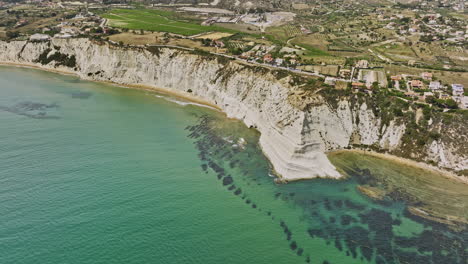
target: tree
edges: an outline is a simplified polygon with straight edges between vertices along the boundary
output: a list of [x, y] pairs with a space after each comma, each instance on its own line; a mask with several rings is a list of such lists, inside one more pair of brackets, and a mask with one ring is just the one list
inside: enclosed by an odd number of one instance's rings
[[437, 99], [432, 96], [428, 96], [425, 98], [425, 102], [429, 104], [433, 104], [437, 103], [436, 100]]
[[377, 90], [379, 87], [379, 83], [377, 82], [373, 82], [372, 85], [372, 89]]
[[452, 109], [456, 109], [458, 108], [458, 104], [452, 99], [448, 99], [448, 101], [447, 99], [445, 103], [447, 107], [448, 108]]
[[19, 33], [15, 31], [8, 31], [7, 30], [6, 35], [8, 39], [13, 39], [18, 37], [19, 35]]

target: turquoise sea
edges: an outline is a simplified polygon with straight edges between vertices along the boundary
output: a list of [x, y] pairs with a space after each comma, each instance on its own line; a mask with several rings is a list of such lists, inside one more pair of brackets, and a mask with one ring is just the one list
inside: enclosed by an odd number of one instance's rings
[[258, 133], [216, 111], [149, 92], [84, 81], [75, 77], [22, 68], [0, 66], [0, 264], [75, 263], [312, 263], [320, 264], [361, 263], [400, 263], [467, 264], [467, 236], [466, 232], [455, 232], [443, 226], [407, 215], [404, 202], [377, 203], [358, 193], [354, 179], [342, 181], [316, 180], [276, 185], [271, 177], [269, 164], [258, 147]]

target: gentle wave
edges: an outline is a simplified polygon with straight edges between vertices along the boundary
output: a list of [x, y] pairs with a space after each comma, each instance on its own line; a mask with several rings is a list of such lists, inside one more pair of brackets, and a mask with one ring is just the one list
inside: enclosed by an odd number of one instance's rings
[[211, 109], [218, 111], [219, 110], [215, 108], [207, 105], [193, 102], [188, 101], [180, 100], [173, 98], [161, 95], [154, 95], [155, 97], [164, 99], [164, 100], [175, 103], [182, 106], [186, 106], [191, 105], [208, 108]]

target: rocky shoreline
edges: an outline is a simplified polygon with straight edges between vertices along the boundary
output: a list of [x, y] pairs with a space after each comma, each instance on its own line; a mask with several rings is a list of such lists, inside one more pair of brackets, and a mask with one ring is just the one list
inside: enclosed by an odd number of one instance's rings
[[[0, 42], [0, 62], [4, 64], [20, 65], [76, 75], [83, 79], [117, 84], [140, 89], [152, 89], [212, 106], [225, 112], [228, 118], [235, 118], [241, 120], [249, 127], [255, 128], [261, 133], [260, 144], [266, 156], [271, 162], [276, 173], [285, 181], [290, 181], [320, 177], [338, 178], [342, 177], [326, 156], [326, 151], [348, 148], [358, 138], [359, 143], [365, 145], [379, 144], [389, 149], [398, 148], [406, 124], [392, 122], [382, 130], [380, 120], [365, 103], [354, 105], [345, 100], [339, 101], [335, 107], [318, 98], [313, 106], [299, 107], [301, 98], [299, 85], [291, 84], [289, 76], [278, 77], [272, 70], [255, 68], [229, 61], [221, 61], [216, 58], [206, 58], [201, 55], [175, 49], [164, 48], [152, 49], [141, 47], [132, 48], [115, 46], [105, 42], [96, 43], [87, 39], [54, 39], [49, 42], [32, 43], [24, 41]], [[446, 147], [443, 142], [436, 142], [437, 154], [433, 159], [438, 159], [439, 166], [455, 170], [462, 170], [468, 168], [467, 152], [457, 156], [452, 154], [452, 146]]]

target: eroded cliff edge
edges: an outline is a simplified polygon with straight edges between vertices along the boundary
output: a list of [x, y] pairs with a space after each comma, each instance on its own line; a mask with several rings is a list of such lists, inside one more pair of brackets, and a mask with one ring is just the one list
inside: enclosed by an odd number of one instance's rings
[[26, 41], [0, 42], [0, 62], [33, 65], [44, 68], [66, 70], [77, 74], [83, 79], [112, 82], [127, 85], [142, 85], [161, 88], [200, 98], [218, 106], [230, 117], [243, 120], [247, 126], [257, 128], [261, 133], [260, 144], [276, 171], [285, 181], [321, 177], [339, 178], [340, 175], [325, 155], [327, 151], [352, 147], [369, 147], [399, 156], [427, 162], [456, 172], [462, 176], [468, 168], [468, 136], [466, 130], [468, 118], [466, 114], [458, 114], [448, 118], [440, 114], [433, 114], [425, 118], [420, 109], [404, 104], [402, 114], [392, 115], [393, 106], [382, 97], [352, 94], [328, 88], [319, 81], [286, 72], [243, 64], [225, 58], [176, 49], [152, 47], [122, 47], [103, 42], [96, 42], [85, 39], [53, 39], [52, 41], [31, 43]]

